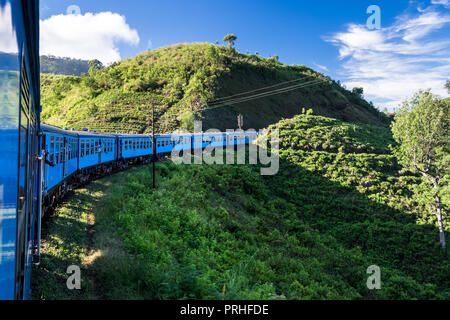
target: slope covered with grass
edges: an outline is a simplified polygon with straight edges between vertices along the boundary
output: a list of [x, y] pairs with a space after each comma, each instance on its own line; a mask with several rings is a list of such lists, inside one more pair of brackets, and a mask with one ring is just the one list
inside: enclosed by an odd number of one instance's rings
[[[203, 119], [205, 128], [217, 128], [222, 130], [237, 127], [236, 115], [244, 114], [244, 127], [260, 129], [281, 119], [291, 117], [301, 112], [302, 108], [312, 108], [316, 114], [324, 115], [353, 122], [379, 124], [385, 121], [384, 116], [358, 95], [346, 90], [329, 78], [305, 66], [287, 65], [280, 63], [274, 58], [267, 59], [254, 55], [246, 55], [231, 49], [206, 43], [193, 44], [180, 44], [142, 53], [133, 58], [118, 62], [107, 68], [94, 71], [80, 77], [49, 75], [42, 75], [41, 80], [42, 89], [43, 121], [60, 126], [74, 127], [78, 129], [85, 127], [102, 131], [125, 131], [150, 132], [151, 106], [156, 108], [157, 131], [162, 132], [169, 131], [181, 127], [192, 129], [192, 119]], [[301, 78], [300, 84], [313, 80], [322, 80], [319, 84], [276, 95], [204, 112], [206, 104], [221, 98]]]
[[[93, 261], [90, 270], [95, 270], [97, 281], [102, 284], [103, 298], [194, 299], [434, 299], [450, 299], [450, 265], [440, 249], [434, 217], [414, 199], [421, 186], [421, 178], [402, 172], [389, 150], [392, 139], [387, 128], [361, 124], [357, 125], [319, 116], [300, 115], [272, 126], [280, 130], [280, 167], [277, 175], [261, 177], [258, 165], [175, 165], [169, 161], [158, 163], [157, 190], [151, 189], [151, 167], [135, 168], [115, 176], [106, 189], [108, 195], [93, 203], [101, 203], [94, 230], [109, 230], [120, 242], [121, 256], [106, 250]], [[368, 290], [366, 269], [372, 265], [381, 267], [381, 290]], [[52, 261], [65, 261], [62, 255], [53, 256], [52, 250], [48, 250], [41, 265], [46, 266]], [[75, 202], [68, 206], [73, 210], [82, 205]], [[88, 283], [85, 290], [96, 287]], [[103, 247], [105, 242], [99, 240], [98, 245]]]

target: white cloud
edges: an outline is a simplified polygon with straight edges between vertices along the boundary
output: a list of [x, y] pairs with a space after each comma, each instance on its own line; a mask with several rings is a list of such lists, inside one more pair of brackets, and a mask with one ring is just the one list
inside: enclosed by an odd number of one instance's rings
[[327, 67], [316, 63], [314, 63], [315, 66], [320, 69], [324, 71], [329, 71]]
[[431, 0], [431, 4], [440, 5], [442, 5], [446, 7], [447, 8], [449, 8], [450, 6], [450, 0]]
[[4, 6], [0, 6], [0, 52], [7, 53], [18, 53], [17, 41], [16, 36], [15, 30], [13, 29], [13, 25], [11, 17], [11, 6], [9, 2]]
[[82, 59], [97, 59], [107, 64], [121, 59], [120, 52], [117, 46], [120, 42], [126, 43], [132, 45], [137, 45], [140, 41], [138, 33], [127, 24], [125, 17], [116, 13], [108, 12], [103, 12], [95, 14], [91, 13], [79, 14], [55, 15], [45, 20], [40, 20], [40, 52], [41, 54]]
[[[444, 34], [450, 23], [450, 15], [436, 11], [431, 6], [422, 10], [415, 16], [402, 15], [398, 17], [393, 25], [377, 30], [370, 31], [363, 25], [350, 24], [345, 32], [336, 33], [326, 40], [339, 47], [339, 58], [342, 62], [342, 68], [341, 72], [346, 86], [351, 88], [356, 86], [364, 88], [365, 95], [369, 100], [373, 100], [377, 106], [382, 107], [386, 106], [391, 109], [418, 90], [431, 88], [433, 92], [444, 96], [448, 93], [444, 88], [444, 83], [450, 76], [450, 39]], [[440, 2], [449, 2], [450, 0], [440, 0]]]

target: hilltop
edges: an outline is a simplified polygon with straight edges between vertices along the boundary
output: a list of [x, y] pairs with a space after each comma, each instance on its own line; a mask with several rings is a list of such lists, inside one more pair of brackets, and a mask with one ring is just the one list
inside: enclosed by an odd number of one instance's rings
[[[58, 208], [35, 279], [35, 296], [46, 299], [93, 298], [101, 287], [102, 298], [113, 299], [388, 299], [448, 299], [450, 295], [449, 261], [441, 254], [434, 218], [415, 196], [420, 190], [421, 178], [402, 171], [389, 150], [393, 143], [389, 128], [365, 124], [356, 124], [307, 113], [283, 120], [269, 127], [280, 131], [280, 170], [275, 176], [260, 176], [258, 165], [175, 165], [169, 161], [157, 163], [157, 190], [151, 188], [152, 177], [150, 167], [137, 167], [92, 183], [85, 189], [75, 191], [76, 195], [64, 208]], [[67, 291], [58, 276], [70, 264], [81, 265], [88, 278], [83, 278], [82, 290]], [[366, 285], [367, 267], [377, 265], [381, 270], [381, 290], [369, 290]], [[86, 257], [84, 248], [92, 231], [84, 220], [95, 221], [92, 255]], [[446, 230], [450, 230], [450, 223], [446, 221]], [[87, 219], [91, 211], [95, 218]]]
[[89, 65], [87, 60], [74, 59], [70, 58], [64, 58], [52, 56], [47, 56], [43, 55], [45, 56], [40, 56], [40, 72], [46, 74], [52, 74], [67, 75], [80, 76], [88, 73], [89, 69]]
[[[287, 65], [280, 63], [276, 57], [268, 58], [240, 53], [232, 49], [207, 43], [196, 43], [175, 45], [141, 53], [133, 58], [121, 61], [103, 69], [92, 69], [88, 74], [81, 76], [70, 76], [43, 74], [41, 78], [43, 111], [41, 120], [54, 125], [79, 128], [85, 127], [106, 132], [122, 131], [151, 132], [151, 107], [155, 106], [157, 122], [156, 127], [159, 132], [171, 131], [180, 127], [192, 129], [193, 119], [203, 119], [203, 129], [216, 128], [223, 130], [237, 127], [236, 117], [240, 113], [244, 115], [244, 128], [263, 128], [284, 118], [288, 118], [300, 113], [302, 109], [312, 109], [314, 114], [327, 116], [355, 123], [384, 124], [387, 119], [370, 104], [357, 94], [347, 90], [331, 79], [305, 66]], [[285, 93], [230, 106], [204, 111], [206, 104], [217, 99], [301, 78], [301, 83], [321, 79], [320, 84], [303, 88]]]

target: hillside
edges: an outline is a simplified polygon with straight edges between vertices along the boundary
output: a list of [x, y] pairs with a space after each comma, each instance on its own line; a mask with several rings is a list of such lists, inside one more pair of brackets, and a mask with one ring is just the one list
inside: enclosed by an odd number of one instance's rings
[[[393, 142], [388, 127], [349, 123], [325, 117], [302, 114], [270, 126], [280, 130], [280, 169], [276, 176], [260, 176], [258, 166], [242, 165], [175, 165], [169, 161], [157, 163], [157, 190], [151, 188], [151, 170], [145, 166], [129, 170], [93, 183], [87, 189], [79, 190], [67, 205], [58, 210], [46, 241], [42, 261], [35, 274], [35, 296], [46, 299], [87, 298], [97, 297], [111, 299], [123, 298], [138, 299], [440, 299], [450, 299], [450, 264], [441, 254], [434, 217], [416, 201], [415, 194], [420, 191], [420, 177], [402, 172], [388, 149]], [[82, 290], [67, 291], [59, 277], [68, 264], [82, 265], [83, 279]], [[367, 290], [367, 267], [375, 264], [381, 268], [381, 290]], [[448, 213], [450, 199], [445, 199], [445, 209]], [[86, 221], [95, 221], [94, 232]], [[86, 254], [87, 243], [93, 243]], [[448, 219], [445, 230], [450, 230]], [[91, 212], [96, 218], [87, 218]]]
[[[94, 70], [80, 77], [55, 75], [42, 75], [41, 79], [42, 89], [43, 121], [60, 126], [80, 128], [85, 127], [102, 131], [123, 131], [150, 132], [151, 109], [154, 105], [157, 112], [157, 132], [171, 131], [177, 127], [192, 128], [192, 119], [204, 119], [203, 128], [217, 128], [223, 130], [237, 127], [236, 116], [240, 113], [244, 115], [244, 128], [261, 129], [284, 118], [291, 117], [301, 112], [302, 108], [312, 108], [315, 114], [327, 116], [347, 121], [374, 124], [380, 124], [385, 121], [384, 116], [368, 103], [357, 95], [345, 89], [329, 78], [305, 66], [285, 65], [278, 62], [276, 58], [267, 59], [254, 55], [241, 54], [232, 49], [205, 43], [180, 44], [142, 53], [131, 59], [124, 60], [104, 69]], [[301, 83], [319, 79], [323, 81], [319, 84], [284, 93], [231, 106], [204, 111], [206, 103], [228, 96], [277, 84], [295, 79], [302, 79]]]
[[89, 69], [88, 61], [86, 60], [75, 59], [67, 58], [63, 58], [52, 56], [40, 56], [40, 72], [46, 74], [70, 75], [75, 76], [80, 76], [88, 73]]

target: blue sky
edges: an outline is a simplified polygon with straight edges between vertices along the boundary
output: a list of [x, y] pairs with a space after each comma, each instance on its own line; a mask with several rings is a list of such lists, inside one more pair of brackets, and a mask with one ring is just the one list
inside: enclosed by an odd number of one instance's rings
[[[366, 99], [374, 101], [379, 108], [386, 106], [391, 109], [419, 88], [432, 88], [434, 92], [443, 96], [449, 96], [443, 87], [445, 80], [450, 78], [450, 0], [409, 1], [405, 0], [387, 1], [364, 0], [322, 1], [299, 0], [295, 1], [241, 0], [214, 1], [192, 0], [163, 1], [137, 0], [127, 1], [107, 0], [41, 0], [41, 53], [80, 58], [98, 58], [106, 63], [133, 56], [142, 51], [182, 42], [220, 42], [226, 33], [235, 33], [238, 37], [236, 48], [242, 52], [257, 53], [266, 57], [278, 55], [281, 62], [289, 64], [305, 64], [344, 83], [347, 87], [364, 86]], [[381, 30], [368, 30], [365, 23], [370, 15], [365, 11], [369, 5], [378, 5], [381, 10]], [[79, 8], [81, 14], [67, 14], [68, 7]]]

